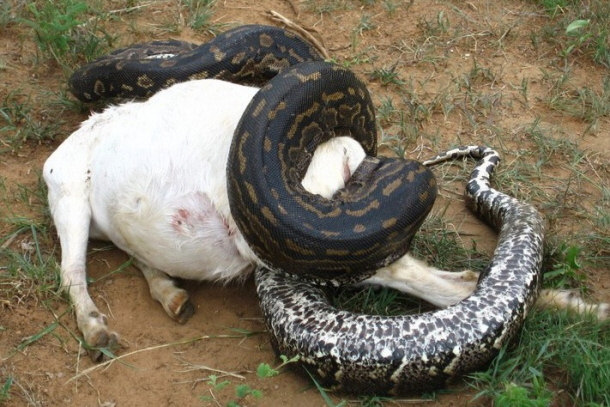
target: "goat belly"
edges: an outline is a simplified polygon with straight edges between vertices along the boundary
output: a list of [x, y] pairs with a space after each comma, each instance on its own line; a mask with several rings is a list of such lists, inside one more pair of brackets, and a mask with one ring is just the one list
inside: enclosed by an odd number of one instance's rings
[[235, 127], [256, 89], [213, 80], [202, 80], [176, 85], [157, 94], [145, 102], [133, 102], [109, 108], [101, 114], [92, 116], [84, 125], [91, 141], [90, 152], [90, 171], [91, 205], [94, 227], [123, 250], [150, 266], [161, 270], [174, 277], [199, 280], [226, 280], [242, 276], [251, 269], [254, 257], [237, 228], [230, 214], [226, 186], [226, 163], [229, 148]]

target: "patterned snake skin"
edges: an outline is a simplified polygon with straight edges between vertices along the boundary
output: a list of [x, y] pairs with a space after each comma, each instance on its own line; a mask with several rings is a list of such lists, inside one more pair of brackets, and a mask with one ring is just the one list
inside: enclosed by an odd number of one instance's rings
[[318, 61], [323, 59], [314, 47], [297, 35], [277, 27], [258, 25], [245, 25], [224, 32], [208, 42], [200, 45], [174, 40], [150, 42], [132, 45], [115, 51], [83, 66], [74, 72], [69, 79], [69, 89], [80, 101], [89, 102], [101, 99], [117, 97], [123, 98], [148, 97], [160, 90], [176, 83], [189, 80], [211, 78], [252, 85], [262, 85], [286, 68], [305, 61]]
[[[436, 181], [432, 172], [418, 161], [389, 157], [377, 156], [377, 140], [374, 106], [365, 85], [349, 70], [337, 65], [321, 61], [312, 61], [298, 64], [280, 73], [259, 90], [245, 110], [234, 134], [227, 164], [227, 182], [231, 214], [250, 247], [264, 263], [294, 274], [311, 276], [338, 285], [347, 281], [361, 281], [380, 267], [388, 265], [407, 252], [413, 237], [432, 207], [436, 196]], [[361, 144], [367, 155], [344, 186], [330, 200], [305, 191], [301, 183], [315, 150], [319, 144], [333, 137], [347, 134]]]
[[489, 178], [499, 159], [496, 152], [486, 147], [470, 146], [451, 150], [423, 163], [429, 165], [464, 156], [480, 159], [466, 188], [466, 202], [475, 214], [499, 230], [498, 244], [490, 263], [481, 275], [476, 291], [468, 298], [449, 308], [423, 314], [387, 317], [355, 314], [333, 308], [318, 284], [277, 271], [260, 268], [255, 273], [257, 292], [276, 352], [289, 356], [300, 355], [300, 362], [325, 385], [337, 389], [359, 393], [400, 394], [430, 390], [443, 386], [448, 380], [485, 366], [520, 328], [527, 313], [537, 296], [539, 288], [544, 232], [543, 219], [536, 209], [490, 187]]

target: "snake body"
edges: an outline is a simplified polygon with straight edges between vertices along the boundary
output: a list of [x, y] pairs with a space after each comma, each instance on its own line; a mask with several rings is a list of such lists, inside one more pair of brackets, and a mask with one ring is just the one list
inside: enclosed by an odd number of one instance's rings
[[[324, 62], [305, 62], [297, 65], [278, 75], [257, 93], [245, 111], [236, 129], [228, 159], [227, 176], [231, 212], [240, 230], [259, 258], [277, 268], [296, 274], [304, 274], [335, 283], [360, 280], [379, 267], [389, 264], [407, 251], [412, 238], [430, 210], [436, 196], [436, 182], [431, 172], [418, 161], [373, 156], [377, 148], [373, 106], [366, 87], [349, 70]], [[352, 176], [345, 187], [330, 200], [304, 191], [301, 182], [317, 145], [336, 135], [348, 135], [360, 142], [369, 155]]]
[[190, 43], [176, 40], [147, 42], [119, 49], [84, 66], [74, 72], [69, 79], [69, 89], [81, 101], [90, 102], [106, 98], [118, 97], [122, 98], [147, 97], [162, 89], [178, 82], [196, 79], [212, 78], [253, 85], [264, 84], [282, 70], [301, 62], [322, 60], [320, 53], [311, 45], [291, 32], [275, 27], [259, 25], [245, 25], [226, 31], [208, 42], [198, 46]]
[[449, 308], [417, 315], [389, 316], [362, 315], [337, 309], [330, 304], [322, 289], [314, 282], [275, 270], [260, 268], [255, 271], [256, 287], [267, 326], [272, 335], [272, 343], [277, 352], [289, 356], [300, 355], [300, 362], [320, 379], [321, 384], [350, 392], [380, 394], [400, 394], [431, 390], [443, 386], [448, 380], [485, 366], [514, 335], [520, 327], [539, 290], [544, 235], [543, 220], [537, 209], [489, 187], [489, 176], [499, 161], [498, 154], [489, 148], [471, 146], [451, 150], [428, 161], [427, 165], [462, 156], [469, 156], [480, 159], [466, 188], [466, 201], [474, 213], [499, 230], [498, 242], [492, 260], [480, 277], [476, 291], [468, 298]]
[[[299, 37], [274, 27], [246, 26], [231, 30], [202, 47], [178, 42], [142, 44], [119, 50], [76, 71], [70, 80], [70, 89], [80, 100], [89, 101], [104, 97], [145, 97], [173, 83], [196, 78], [215, 78], [251, 83], [270, 81], [258, 92], [243, 115], [234, 136], [226, 173], [232, 214], [251, 247], [269, 267], [258, 267], [255, 276], [260, 303], [277, 352], [301, 356], [301, 363], [311, 368], [326, 384], [360, 393], [401, 393], [438, 387], [448, 379], [486, 364], [519, 327], [537, 293], [542, 252], [543, 224], [537, 210], [489, 187], [489, 177], [499, 159], [494, 151], [476, 146], [451, 151], [423, 165], [415, 161], [377, 157], [374, 110], [366, 87], [348, 70], [323, 62], [315, 49]], [[413, 316], [388, 317], [360, 315], [332, 308], [319, 286], [329, 282], [335, 284], [361, 280], [406, 252], [414, 234], [429, 211], [436, 195], [435, 178], [426, 166], [461, 155], [481, 159], [467, 187], [467, 200], [475, 213], [501, 231], [495, 255], [472, 296], [449, 309]], [[299, 185], [316, 145], [336, 135], [350, 135], [359, 141], [369, 155], [342, 190], [329, 200], [308, 193]]]

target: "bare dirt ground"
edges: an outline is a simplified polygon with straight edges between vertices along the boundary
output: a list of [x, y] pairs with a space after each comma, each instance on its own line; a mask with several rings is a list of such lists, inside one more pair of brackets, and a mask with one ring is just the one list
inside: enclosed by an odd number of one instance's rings
[[[231, 25], [250, 23], [277, 24], [268, 15], [273, 9], [309, 30], [338, 62], [347, 64], [366, 81], [378, 107], [390, 96], [398, 108], [406, 110], [417, 105], [404, 101], [413, 94], [433, 108], [415, 125], [415, 131], [404, 131], [397, 116], [380, 122], [386, 133], [402, 136], [408, 157], [423, 158], [459, 143], [483, 143], [501, 149], [508, 169], [522, 159], [524, 167], [535, 167], [540, 150], [525, 153], [533, 145], [527, 127], [537, 120], [544, 133], [571, 142], [567, 145], [585, 152], [588, 162], [580, 171], [597, 185], [608, 187], [610, 152], [610, 120], [601, 116], [590, 131], [588, 121], [549, 108], [549, 96], [562, 65], [553, 46], [534, 35], [549, 18], [530, 3], [521, 1], [413, 2], [396, 1], [397, 9], [390, 13], [381, 2], [336, 1], [332, 2], [265, 0], [256, 2], [229, 0], [216, 2], [212, 22]], [[111, 327], [121, 334], [128, 346], [120, 354], [135, 353], [97, 369], [74, 338], [78, 333], [71, 309], [60, 294], [40, 296], [34, 284], [0, 292], [0, 378], [15, 377], [8, 405], [93, 406], [224, 405], [236, 399], [235, 385], [245, 384], [264, 393], [260, 400], [251, 396], [239, 401], [241, 405], [281, 405], [322, 406], [326, 403], [304, 373], [285, 370], [275, 378], [259, 379], [254, 372], [261, 362], [278, 365], [262, 323], [252, 281], [243, 286], [188, 285], [197, 313], [184, 325], [176, 325], [150, 297], [146, 283], [133, 266], [109, 275], [128, 260], [127, 256], [104, 243], [94, 243], [87, 263], [91, 281], [90, 291], [96, 304], [109, 315]], [[33, 197], [25, 201], [18, 199], [20, 187], [36, 188], [43, 162], [53, 150], [89, 114], [65, 110], [62, 117], [56, 117], [47, 100], [66, 88], [66, 76], [54, 61], [39, 62], [32, 32], [21, 25], [0, 29], [0, 101], [17, 88], [30, 105], [43, 106], [36, 111], [40, 121], [60, 121], [61, 132], [55, 141], [28, 142], [16, 150], [0, 154], [0, 172], [6, 196], [2, 215], [40, 218], [42, 203]], [[551, 165], [543, 168], [544, 175], [523, 188], [517, 179], [503, 178], [503, 185], [514, 185], [510, 192], [530, 196], [532, 188], [554, 191], [573, 206], [573, 216], [554, 216], [554, 202], [535, 201], [551, 221], [551, 233], [578, 236], [597, 227], [581, 213], [607, 207], [600, 190], [580, 178], [568, 183], [567, 152], [553, 149]], [[147, 2], [132, 12], [122, 11], [135, 2], [110, 1], [106, 9], [117, 10], [105, 28], [116, 37], [115, 47], [169, 37], [201, 43], [211, 39], [211, 34], [190, 29], [179, 6], [173, 1]], [[479, 249], [491, 250], [494, 244], [493, 234], [462, 207], [461, 183], [445, 187], [438, 212], [450, 205], [444, 216], [462, 235], [465, 242], [476, 241]], [[598, 90], [608, 70], [587, 60], [570, 59], [570, 86]], [[474, 392], [458, 382], [446, 393], [427, 401], [420, 395], [387, 404], [458, 406], [469, 404]], [[594, 299], [610, 302], [610, 280], [606, 270], [591, 268], [586, 282]], [[4, 245], [15, 250], [34, 253], [31, 236], [18, 236]], [[213, 374], [231, 382], [221, 390], [208, 382]], [[58, 241], [44, 242], [44, 249], [60, 257]], [[382, 70], [404, 82], [383, 84]], [[49, 333], [20, 348], [25, 339], [49, 329]], [[331, 3], [339, 6], [327, 13], [314, 6]], [[358, 400], [350, 395], [331, 395], [334, 400]], [[13, 226], [0, 224], [3, 237]], [[607, 246], [598, 255], [608, 256]], [[471, 85], [474, 93], [463, 93]]]

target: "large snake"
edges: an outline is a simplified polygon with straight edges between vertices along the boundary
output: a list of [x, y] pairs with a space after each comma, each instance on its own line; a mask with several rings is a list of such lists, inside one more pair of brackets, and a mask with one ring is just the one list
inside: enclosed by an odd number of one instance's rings
[[[484, 365], [516, 331], [537, 294], [542, 251], [543, 225], [538, 211], [489, 187], [489, 177], [499, 158], [493, 150], [475, 146], [454, 150], [423, 164], [410, 160], [377, 157], [374, 109], [366, 87], [348, 70], [322, 61], [315, 49], [299, 37], [274, 27], [244, 26], [230, 31], [199, 47], [179, 42], [153, 42], [119, 50], [78, 70], [69, 81], [72, 92], [84, 102], [104, 97], [144, 97], [174, 83], [195, 78], [218, 78], [238, 82], [265, 84], [250, 103], [235, 132], [227, 168], [228, 188], [232, 215], [253, 250], [269, 267], [258, 268], [255, 274], [258, 295], [276, 350], [287, 355], [300, 355], [302, 363], [312, 368], [325, 384], [357, 392], [400, 393], [437, 387], [447, 379]], [[493, 259], [472, 296], [449, 309], [413, 316], [387, 317], [359, 315], [333, 309], [319, 287], [321, 282], [337, 284], [361, 280], [405, 253], [414, 234], [431, 208], [436, 195], [436, 182], [427, 165], [465, 154], [482, 160], [467, 187], [467, 197], [475, 213], [500, 229], [499, 243]], [[329, 200], [307, 193], [300, 184], [317, 144], [337, 135], [350, 135], [360, 142], [369, 155], [341, 191]]]

